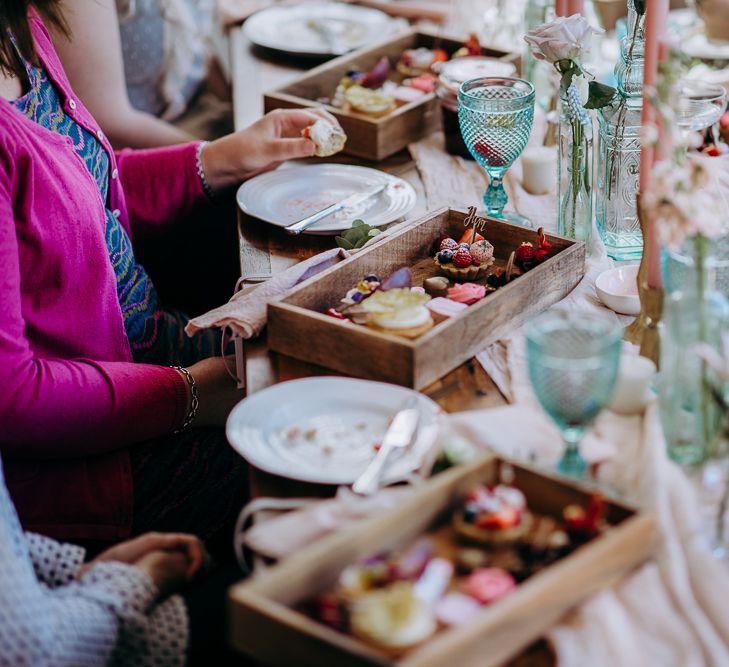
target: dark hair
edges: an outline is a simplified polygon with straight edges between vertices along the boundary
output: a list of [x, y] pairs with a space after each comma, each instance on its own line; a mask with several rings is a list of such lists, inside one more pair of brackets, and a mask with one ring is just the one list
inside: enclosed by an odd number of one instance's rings
[[31, 4], [30, 0], [0, 0], [0, 68], [7, 73], [23, 77], [24, 69], [18, 58], [10, 37], [11, 33], [23, 58], [37, 65], [38, 60], [28, 18], [28, 8], [32, 4], [46, 22], [53, 24], [64, 33], [68, 35], [68, 27], [63, 17], [60, 7], [60, 0], [34, 0]]

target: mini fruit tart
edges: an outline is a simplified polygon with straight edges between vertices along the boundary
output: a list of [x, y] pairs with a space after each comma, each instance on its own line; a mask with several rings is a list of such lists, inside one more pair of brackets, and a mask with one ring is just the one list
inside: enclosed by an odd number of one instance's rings
[[496, 548], [509, 546], [521, 540], [531, 526], [532, 516], [527, 510], [524, 495], [516, 488], [504, 484], [491, 488], [480, 486], [475, 488], [469, 495], [463, 507], [458, 509], [453, 516], [453, 526], [457, 533], [468, 541], [489, 545]]
[[446, 238], [441, 241], [440, 247], [434, 258], [435, 263], [444, 275], [456, 281], [470, 281], [486, 275], [494, 261], [493, 254], [493, 246], [483, 238], [472, 245], [464, 242], [459, 244], [453, 239]]

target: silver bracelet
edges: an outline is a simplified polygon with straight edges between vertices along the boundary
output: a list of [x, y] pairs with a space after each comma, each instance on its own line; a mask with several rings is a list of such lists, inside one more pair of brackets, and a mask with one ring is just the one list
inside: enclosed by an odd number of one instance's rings
[[202, 159], [202, 152], [209, 142], [207, 141], [200, 141], [197, 147], [196, 154], [196, 167], [202, 188], [205, 193], [210, 200], [215, 200], [215, 195], [213, 190], [207, 181], [204, 171]]
[[191, 403], [189, 411], [182, 425], [177, 429], [173, 431], [173, 434], [178, 434], [184, 431], [192, 424], [196, 417], [199, 405], [199, 397], [197, 384], [194, 378], [187, 368], [179, 366], [170, 366], [184, 375], [190, 387]]

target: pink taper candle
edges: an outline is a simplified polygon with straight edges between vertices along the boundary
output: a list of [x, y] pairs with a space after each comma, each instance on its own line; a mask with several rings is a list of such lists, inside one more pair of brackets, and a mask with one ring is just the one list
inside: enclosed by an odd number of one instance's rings
[[555, 5], [555, 10], [556, 16], [568, 16], [568, 0], [556, 0]]
[[[649, 87], [655, 86], [659, 60], [660, 43], [665, 40], [667, 16], [669, 9], [669, 0], [651, 0], [648, 4], [645, 17], [644, 76], [644, 94], [641, 120], [643, 125], [654, 124], [656, 120], [655, 111], [645, 93]], [[661, 288], [663, 284], [660, 267], [660, 250], [655, 227], [655, 220], [648, 219], [648, 238], [644, 240], [644, 251], [647, 261], [647, 280], [650, 287]], [[653, 147], [643, 146], [641, 150], [640, 177], [640, 190], [644, 193], [650, 182], [651, 174], [655, 161], [655, 151]]]
[[566, 16], [571, 16], [575, 14], [580, 14], [584, 15], [584, 0], [567, 0]]

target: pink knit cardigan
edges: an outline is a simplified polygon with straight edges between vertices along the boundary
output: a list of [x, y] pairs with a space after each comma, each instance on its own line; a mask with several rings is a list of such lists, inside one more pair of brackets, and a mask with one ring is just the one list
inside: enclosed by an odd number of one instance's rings
[[[104, 239], [105, 213], [97, 185], [67, 139], [28, 120], [8, 101], [0, 99], [0, 443], [9, 487], [26, 528], [64, 539], [117, 539], [127, 536], [131, 527], [133, 490], [127, 446], [171, 431], [183, 421], [187, 399], [186, 382], [171, 368], [133, 363], [116, 292], [116, 282]], [[73, 93], [48, 34], [34, 10], [29, 15], [38, 55], [57, 90], [65, 112], [100, 139], [111, 160], [108, 206], [135, 239], [171, 232], [176, 222], [205, 201], [195, 162], [196, 144], [141, 151], [124, 150], [115, 154], [96, 122]]]

